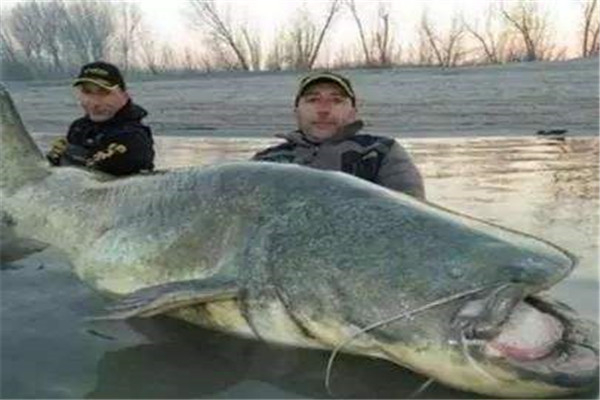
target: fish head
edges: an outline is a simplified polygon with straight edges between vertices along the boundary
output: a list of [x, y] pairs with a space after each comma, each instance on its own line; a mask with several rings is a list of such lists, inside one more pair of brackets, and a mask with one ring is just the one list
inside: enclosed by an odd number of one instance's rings
[[414, 313], [406, 312], [407, 321], [394, 323], [378, 332], [369, 333], [387, 359], [429, 376], [438, 381], [460, 389], [494, 396], [527, 398], [560, 396], [590, 390], [598, 385], [598, 324], [581, 317], [571, 308], [565, 304], [541, 294], [532, 294], [522, 298], [523, 288], [519, 285], [502, 285], [494, 289], [485, 290], [473, 296], [467, 296], [469, 300], [451, 302], [435, 310], [422, 307], [423, 311]]
[[270, 278], [288, 309], [312, 337], [343, 351], [381, 357], [459, 389], [495, 396], [518, 397], [549, 397], [587, 390], [598, 381], [597, 324], [586, 322], [566, 306], [543, 297], [541, 293], [566, 277], [575, 267], [576, 259], [567, 252], [543, 240], [458, 214], [404, 197], [379, 196], [338, 202], [330, 207], [302, 209], [282, 220], [280, 229], [274, 229], [269, 243], [273, 262]]
[[[588, 390], [598, 384], [598, 325], [581, 317], [570, 307], [547, 296], [544, 292], [565, 278], [576, 266], [576, 259], [568, 252], [541, 239], [470, 218], [433, 209], [420, 214], [427, 228], [421, 237], [432, 242], [421, 248], [430, 249], [419, 258], [408, 257], [403, 260], [417, 260], [417, 265], [408, 263], [397, 269], [405, 283], [401, 287], [403, 307], [395, 316], [390, 312], [389, 323], [373, 329], [370, 334], [379, 336], [380, 348], [387, 358], [455, 387], [495, 396], [518, 397], [544, 397], [562, 395]], [[398, 235], [397, 239], [403, 242], [405, 235]], [[377, 290], [390, 293], [391, 288]]]

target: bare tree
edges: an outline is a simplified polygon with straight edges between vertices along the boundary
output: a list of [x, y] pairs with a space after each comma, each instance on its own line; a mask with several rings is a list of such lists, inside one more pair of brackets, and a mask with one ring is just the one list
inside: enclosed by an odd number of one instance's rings
[[20, 60], [19, 62], [37, 77], [61, 76], [71, 72], [85, 62], [102, 58], [106, 55], [108, 44], [114, 30], [112, 15], [114, 5], [97, 1], [75, 2], [68, 2], [61, 0], [33, 1], [20, 3], [2, 15], [3, 40], [11, 45], [12, 57]]
[[390, 12], [389, 7], [382, 3], [380, 3], [378, 7], [378, 19], [377, 26], [374, 33], [374, 47], [377, 52], [378, 66], [389, 66], [392, 60], [393, 44], [394, 44], [393, 37], [393, 32], [390, 17]]
[[10, 33], [6, 28], [6, 22], [4, 16], [0, 16], [0, 41], [1, 49], [2, 63], [18, 64], [19, 60], [16, 45], [13, 38], [11, 37]]
[[293, 21], [290, 28], [285, 36], [287, 44], [286, 49], [286, 57], [294, 68], [299, 69], [312, 69], [318, 56], [327, 32], [331, 27], [334, 17], [340, 9], [341, 4], [340, 0], [330, 0], [327, 9], [326, 16], [318, 27], [316, 20], [305, 7], [296, 11], [296, 17]]
[[262, 62], [262, 50], [260, 36], [256, 34], [251, 34], [248, 27], [242, 27], [242, 35], [249, 61], [251, 70], [260, 70]]
[[109, 50], [109, 43], [114, 33], [116, 28], [114, 16], [114, 4], [99, 1], [89, 1], [65, 2], [65, 13], [62, 19], [61, 39], [69, 46], [69, 52], [79, 64], [106, 58]]
[[116, 23], [117, 27], [116, 38], [116, 48], [118, 56], [121, 60], [123, 72], [127, 72], [135, 59], [135, 53], [136, 45], [141, 35], [143, 29], [142, 20], [142, 13], [139, 5], [127, 2], [123, 2], [116, 5], [118, 11]]
[[65, 70], [61, 57], [62, 50], [62, 45], [59, 40], [60, 31], [62, 16], [65, 12], [65, 8], [62, 2], [57, 1], [55, 2], [43, 3], [43, 6], [38, 7], [39, 16], [42, 23], [42, 27], [43, 31], [42, 36], [42, 43], [52, 60], [52, 63], [56, 71], [61, 72]]
[[356, 23], [359, 33], [359, 35], [363, 51], [364, 58], [367, 65], [371, 65], [372, 63], [371, 56], [371, 52], [369, 48], [368, 43], [364, 29], [362, 21], [358, 13], [356, 6], [355, 0], [348, 0], [347, 3], [350, 10]]
[[599, 42], [600, 20], [597, 8], [597, 0], [593, 0], [589, 1], [585, 1], [583, 13], [584, 21], [583, 27], [582, 54], [583, 57], [587, 57], [598, 56], [600, 49]]
[[58, 41], [59, 25], [63, 11], [62, 3], [55, 2], [43, 3], [35, 1], [30, 2], [19, 3], [11, 10], [10, 17], [7, 22], [12, 35], [22, 51], [27, 61], [32, 63], [34, 68], [42, 68], [47, 65], [51, 67], [55, 72], [60, 72], [64, 70], [63, 64], [60, 56], [61, 48]]
[[284, 70], [287, 66], [286, 59], [286, 52], [285, 33], [280, 31], [274, 35], [275, 39], [272, 43], [266, 58], [265, 67], [267, 70], [274, 71]]
[[367, 66], [387, 66], [391, 63], [393, 47], [393, 33], [391, 24], [389, 7], [384, 3], [378, 3], [376, 24], [369, 33], [365, 33], [365, 28], [356, 6], [355, 0], [347, 0], [347, 4], [352, 14], [358, 29], [365, 62]]
[[305, 9], [300, 11], [302, 12], [297, 13], [291, 28], [287, 34], [288, 40], [286, 44], [286, 57], [295, 69], [310, 69], [310, 61], [316, 45], [316, 26], [314, 21]]
[[307, 68], [312, 69], [318, 55], [324, 39], [326, 33], [332, 24], [333, 18], [339, 10], [339, 6], [340, 4], [339, 0], [331, 0], [325, 20], [322, 25], [320, 30], [312, 52], [308, 61]]
[[420, 55], [419, 59], [420, 63], [429, 64], [434, 64], [444, 67], [450, 67], [455, 66], [461, 62], [465, 54], [463, 43], [465, 28], [461, 21], [463, 18], [457, 15], [453, 17], [451, 26], [447, 32], [438, 33], [428, 16], [427, 10], [425, 10], [422, 15], [419, 32], [420, 44]]
[[506, 20], [516, 31], [522, 42], [525, 51], [521, 59], [523, 61], [531, 61], [549, 59], [553, 50], [553, 46], [549, 42], [550, 31], [549, 20], [547, 14], [541, 12], [538, 7], [538, 3], [521, 0], [510, 4], [514, 5], [508, 10], [504, 8], [500, 11]]
[[140, 38], [139, 54], [142, 65], [143, 68], [147, 68], [153, 75], [157, 75], [160, 71], [161, 68], [160, 63], [160, 57], [161, 51], [159, 50], [159, 46], [148, 31], [144, 31]]
[[[184, 47], [181, 60], [178, 63], [185, 72], [189, 72], [197, 70], [199, 68], [199, 64], [197, 60], [197, 53], [188, 47]], [[173, 60], [174, 56], [172, 50], [167, 50], [162, 55], [163, 62], [167, 64], [167, 65]]]
[[347, 68], [353, 68], [365, 65], [364, 56], [363, 50], [354, 46], [343, 46], [334, 50], [332, 59], [326, 68], [338, 69]]
[[232, 52], [240, 68], [244, 70], [257, 70], [261, 68], [262, 58], [261, 40], [258, 34], [251, 31], [247, 25], [240, 26], [233, 23], [229, 17], [228, 13], [224, 13], [219, 10], [214, 0], [190, 0], [191, 10], [190, 20], [193, 27], [198, 28], [203, 31], [207, 31], [213, 40], [211, 41], [213, 49], [217, 52], [222, 52], [226, 49]]
[[201, 59], [203, 64], [210, 65], [211, 69], [222, 70], [239, 70], [240, 66], [239, 62], [234, 56], [233, 58], [229, 47], [225, 44], [221, 42], [215, 42], [211, 44], [210, 50], [210, 54], [204, 54]]
[[5, 17], [3, 14], [0, 21], [0, 79], [12, 78], [25, 79], [31, 77], [31, 68], [24, 62], [18, 50], [18, 48], [7, 27]]
[[484, 62], [494, 64], [506, 61], [506, 48], [509, 41], [509, 32], [502, 25], [502, 16], [498, 11], [493, 3], [486, 11], [484, 27], [480, 27], [477, 22], [472, 23], [462, 20], [467, 31], [475, 40], [480, 46]]

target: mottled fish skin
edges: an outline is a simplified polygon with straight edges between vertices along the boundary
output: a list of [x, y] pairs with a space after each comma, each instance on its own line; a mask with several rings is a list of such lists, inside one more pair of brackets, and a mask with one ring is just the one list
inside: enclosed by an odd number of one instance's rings
[[[455, 315], [469, 301], [482, 301], [495, 293], [495, 304], [502, 304], [502, 295], [527, 296], [553, 285], [569, 274], [576, 262], [571, 255], [550, 243], [443, 209], [339, 172], [319, 171], [299, 166], [249, 162], [179, 170], [115, 179], [91, 171], [70, 167], [50, 168], [24, 128], [6, 90], [0, 89], [2, 125], [1, 169], [2, 213], [15, 222], [12, 228], [16, 236], [51, 244], [65, 250], [78, 276], [98, 290], [117, 298], [132, 299], [122, 315], [152, 315], [157, 309], [199, 325], [288, 345], [332, 349], [373, 323], [421, 308], [445, 298], [457, 298], [422, 312], [370, 330], [343, 346], [345, 351], [385, 358], [452, 386], [495, 396], [522, 397], [556, 396], [586, 389], [593, 381], [594, 365], [572, 373], [579, 383], [562, 384], [541, 372], [525, 377], [518, 367], [495, 359], [479, 359], [477, 366], [456, 343]], [[594, 370], [597, 378], [597, 352]], [[503, 290], [513, 286], [519, 290]]]

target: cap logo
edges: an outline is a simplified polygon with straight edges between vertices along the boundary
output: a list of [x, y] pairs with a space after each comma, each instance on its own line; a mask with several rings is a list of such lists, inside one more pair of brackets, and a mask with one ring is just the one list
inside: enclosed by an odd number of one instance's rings
[[98, 68], [87, 68], [84, 70], [84, 74], [95, 74], [104, 76], [108, 76], [109, 74], [106, 70]]

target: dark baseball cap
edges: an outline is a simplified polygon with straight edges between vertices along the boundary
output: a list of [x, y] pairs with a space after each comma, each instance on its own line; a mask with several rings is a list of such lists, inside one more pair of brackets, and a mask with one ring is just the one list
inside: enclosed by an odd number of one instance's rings
[[98, 61], [87, 64], [82, 67], [78, 77], [74, 80], [73, 85], [74, 86], [85, 83], [92, 83], [109, 90], [112, 90], [118, 87], [125, 91], [126, 87], [122, 74], [115, 65], [102, 61]]
[[349, 79], [339, 74], [328, 71], [322, 71], [309, 74], [303, 77], [300, 81], [299, 87], [295, 99], [295, 105], [297, 106], [300, 98], [309, 86], [321, 82], [331, 82], [337, 84], [351, 100], [353, 105], [355, 105], [356, 97], [353, 87]]

